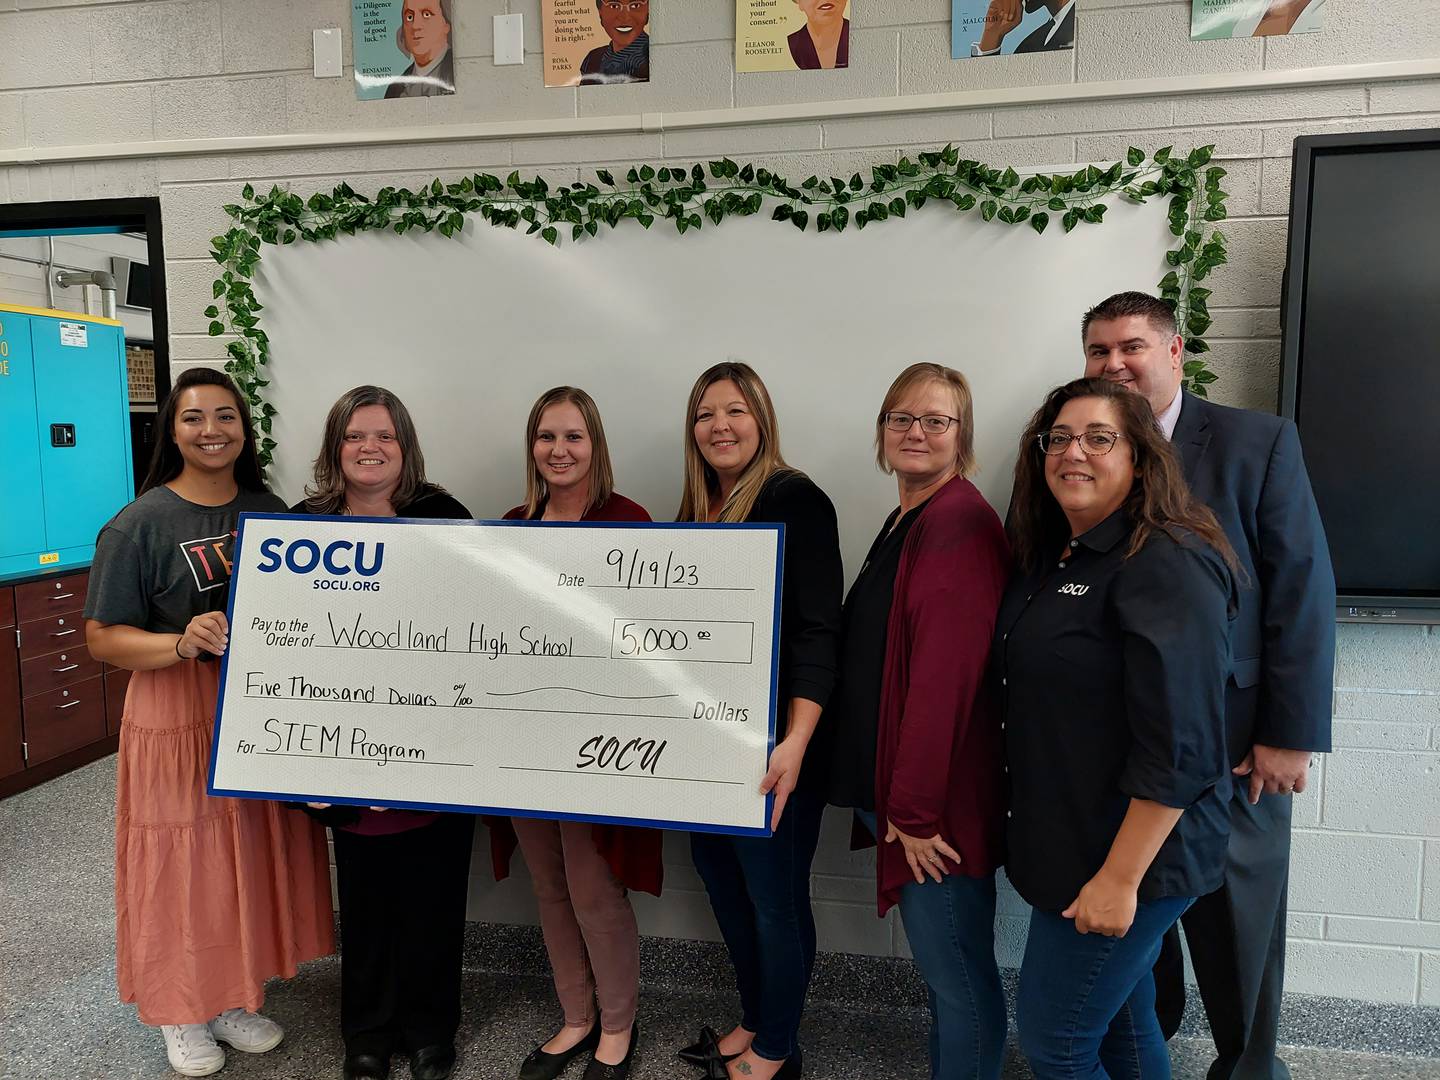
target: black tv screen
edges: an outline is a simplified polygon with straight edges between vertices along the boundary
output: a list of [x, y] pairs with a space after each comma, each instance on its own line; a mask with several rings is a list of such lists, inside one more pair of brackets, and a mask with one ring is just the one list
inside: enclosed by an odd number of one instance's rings
[[1296, 421], [1335, 568], [1341, 613], [1394, 614], [1440, 622], [1440, 328], [1440, 202], [1440, 130], [1301, 137], [1295, 141], [1284, 321], [1281, 410]]
[[149, 266], [144, 263], [131, 261], [125, 296], [123, 302], [126, 306], [147, 309], [151, 308], [151, 288]]

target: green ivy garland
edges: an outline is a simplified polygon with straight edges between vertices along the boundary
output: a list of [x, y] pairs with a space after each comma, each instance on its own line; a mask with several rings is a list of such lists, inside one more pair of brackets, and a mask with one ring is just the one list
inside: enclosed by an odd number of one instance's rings
[[211, 336], [232, 333], [226, 368], [249, 398], [261, 431], [260, 458], [268, 466], [276, 444], [270, 434], [276, 409], [262, 396], [271, 347], [257, 316], [262, 309], [251, 286], [265, 244], [323, 241], [374, 229], [437, 231], [448, 238], [462, 231], [472, 213], [495, 227], [520, 228], [551, 244], [558, 244], [566, 227], [575, 242], [631, 219], [648, 229], [658, 218], [671, 220], [680, 234], [732, 217], [756, 215], [769, 204], [771, 219], [823, 233], [900, 218], [932, 201], [947, 204], [958, 213], [978, 209], [982, 219], [1044, 232], [1056, 214], [1063, 231], [1104, 221], [1105, 198], [1117, 192], [1139, 204], [1157, 196], [1169, 198], [1169, 225], [1178, 242], [1166, 255], [1172, 269], [1158, 284], [1160, 295], [1174, 307], [1190, 353], [1183, 370], [1186, 388], [1202, 396], [1217, 377], [1199, 356], [1209, 350], [1203, 335], [1211, 324], [1206, 304], [1211, 291], [1198, 284], [1227, 259], [1224, 235], [1213, 225], [1226, 217], [1223, 167], [1208, 166], [1214, 146], [1201, 147], [1180, 158], [1168, 146], [1148, 155], [1132, 146], [1124, 160], [1103, 168], [1091, 165], [1072, 174], [1026, 175], [961, 158], [953, 146], [873, 166], [868, 180], [858, 172], [848, 179], [812, 176], [797, 186], [772, 171], [724, 159], [691, 166], [632, 166], [621, 182], [605, 169], [596, 172], [596, 183], [576, 183], [552, 189], [542, 177], [526, 181], [515, 171], [505, 180], [482, 173], [445, 186], [439, 179], [417, 191], [385, 187], [371, 200], [342, 183], [329, 194], [316, 193], [307, 200], [276, 187], [261, 196], [247, 183], [240, 203], [223, 208], [236, 224], [212, 241], [212, 255], [222, 270], [212, 287], [215, 303], [205, 309]]

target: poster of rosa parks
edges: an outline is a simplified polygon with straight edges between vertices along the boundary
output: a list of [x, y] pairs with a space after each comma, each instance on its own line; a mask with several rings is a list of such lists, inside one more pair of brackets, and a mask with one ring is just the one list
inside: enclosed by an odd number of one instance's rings
[[544, 39], [544, 85], [549, 86], [599, 85], [648, 82], [650, 77], [649, 37], [648, 32], [650, 0], [542, 0], [542, 31]]

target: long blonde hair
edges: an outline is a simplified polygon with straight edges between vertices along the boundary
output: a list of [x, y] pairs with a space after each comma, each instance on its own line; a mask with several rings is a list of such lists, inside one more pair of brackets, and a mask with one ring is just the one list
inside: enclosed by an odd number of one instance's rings
[[708, 521], [711, 496], [719, 490], [719, 477], [700, 452], [694, 436], [694, 424], [700, 401], [710, 386], [729, 379], [738, 387], [757, 425], [759, 442], [755, 455], [743, 471], [716, 518], [720, 522], [741, 522], [746, 521], [765, 483], [777, 473], [797, 473], [784, 460], [780, 451], [778, 424], [773, 404], [764, 383], [748, 364], [732, 360], [711, 367], [698, 378], [690, 393], [686, 411], [684, 455], [685, 467], [684, 488], [677, 521]]
[[598, 408], [592, 397], [583, 390], [568, 386], [560, 386], [548, 390], [537, 399], [530, 412], [525, 431], [526, 489], [525, 516], [532, 519], [549, 498], [548, 485], [535, 462], [534, 449], [542, 416], [546, 409], [556, 404], [568, 402], [577, 408], [587, 429], [592, 445], [587, 512], [605, 504], [614, 492], [613, 469], [603, 425]]

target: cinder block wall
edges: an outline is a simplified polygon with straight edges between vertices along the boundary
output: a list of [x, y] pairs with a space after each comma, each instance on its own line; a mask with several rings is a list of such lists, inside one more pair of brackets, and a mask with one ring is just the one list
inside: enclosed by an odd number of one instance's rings
[[[652, 25], [654, 81], [646, 86], [547, 90], [540, 85], [538, 0], [457, 0], [457, 95], [447, 98], [361, 103], [348, 78], [316, 81], [310, 73], [312, 28], [351, 26], [345, 0], [179, 0], [93, 4], [71, 0], [0, 0], [0, 149], [294, 132], [329, 132], [457, 123], [738, 107], [1001, 87], [1297, 68], [1440, 56], [1440, 23], [1431, 4], [1378, 5], [1372, 0], [1330, 0], [1322, 34], [1284, 38], [1190, 42], [1188, 0], [1081, 0], [1076, 51], [961, 62], [948, 59], [948, 0], [854, 0], [852, 68], [841, 72], [736, 75], [732, 67], [732, 0], [656, 0]], [[1231, 262], [1214, 281], [1212, 341], [1219, 400], [1262, 410], [1276, 407], [1279, 313], [1292, 139], [1298, 134], [1440, 126], [1440, 79], [1415, 82], [1153, 98], [655, 134], [174, 157], [0, 168], [0, 202], [159, 194], [163, 203], [175, 366], [217, 360], [225, 342], [204, 335], [214, 265], [207, 256], [209, 238], [227, 225], [220, 208], [246, 180], [281, 183], [305, 194], [345, 180], [361, 190], [511, 168], [567, 182], [599, 166], [732, 155], [791, 175], [846, 175], [898, 149], [957, 142], [966, 156], [1019, 166], [1114, 160], [1132, 143], [1148, 148], [1213, 144], [1229, 173]], [[1342, 626], [1337, 674], [1337, 752], [1322, 765], [1313, 789], [1297, 799], [1288, 985], [1293, 991], [1440, 1006], [1440, 634], [1424, 628]], [[846, 851], [847, 823], [838, 814], [828, 821], [813, 883], [824, 948], [889, 955], [907, 952], [899, 923], [874, 919], [870, 858]], [[679, 836], [670, 838], [667, 895], [638, 901], [647, 933], [715, 936], [702, 890]], [[475, 863], [472, 918], [532, 920], [524, 876], [495, 887], [482, 854]], [[508, 11], [526, 16], [526, 65], [493, 66], [491, 16]], [[1018, 963], [1026, 923], [1023, 905], [1005, 891], [998, 947], [1007, 963]], [[1384, 358], [1357, 358], [1357, 373]]]

